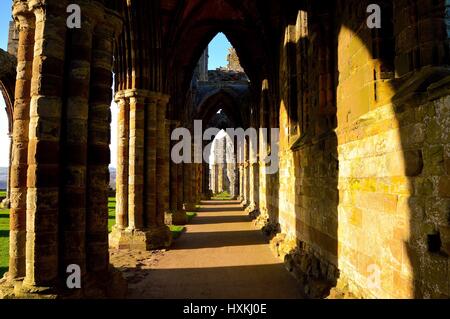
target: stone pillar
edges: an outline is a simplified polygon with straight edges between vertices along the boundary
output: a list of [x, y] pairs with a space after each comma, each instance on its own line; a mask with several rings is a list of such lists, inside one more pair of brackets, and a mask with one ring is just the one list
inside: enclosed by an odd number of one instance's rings
[[245, 161], [244, 154], [244, 150], [245, 142], [243, 146], [241, 143], [236, 143], [234, 147], [235, 147], [236, 154], [237, 158], [236, 163], [239, 177], [238, 184], [239, 182], [238, 189], [238, 194], [239, 194], [237, 199], [242, 203], [244, 199], [244, 165]]
[[117, 26], [113, 24], [113, 17], [106, 17], [104, 22], [97, 24], [94, 30], [93, 41], [93, 50], [91, 66], [91, 88], [89, 100], [89, 110], [88, 127], [89, 131], [88, 142], [87, 196], [86, 233], [86, 257], [87, 269], [90, 275], [89, 282], [96, 281], [103, 285], [105, 284], [99, 276], [108, 273], [109, 262], [108, 239], [108, 202], [109, 184], [110, 144], [111, 97], [113, 81], [111, 70], [112, 62], [114, 33]]
[[9, 147], [8, 158], [9, 160], [8, 173], [6, 184], [6, 192], [4, 200], [0, 203], [0, 207], [2, 208], [9, 209], [10, 207], [10, 191], [11, 177], [11, 173], [12, 153], [12, 135], [13, 137], [12, 131], [8, 133], [9, 143]]
[[210, 168], [210, 176], [209, 180], [210, 182], [210, 188], [213, 194], [217, 193], [216, 192], [216, 180], [215, 182], [216, 176], [216, 168], [215, 164], [212, 164]]
[[60, 264], [67, 266], [73, 264], [80, 266], [83, 285], [86, 272], [86, 244], [87, 184], [88, 178], [87, 173], [88, 155], [88, 121], [90, 109], [89, 97], [90, 93], [91, 63], [91, 56], [84, 53], [92, 51], [92, 36], [95, 20], [90, 16], [94, 14], [91, 9], [82, 21], [81, 30], [69, 30], [66, 42], [71, 52], [71, 59], [67, 66], [69, 72], [65, 75], [67, 83], [67, 100], [62, 110], [61, 144], [61, 193], [60, 197], [61, 203], [60, 207], [65, 207], [59, 211], [59, 220], [62, 221], [58, 230], [59, 240]]
[[250, 145], [254, 141], [250, 141], [249, 150], [249, 206], [248, 211], [249, 213], [257, 209], [259, 198], [259, 169], [257, 145]]
[[145, 174], [145, 187], [146, 191], [145, 208], [146, 224], [156, 225], [157, 223], [156, 213], [157, 209], [157, 189], [158, 185], [157, 174], [157, 150], [156, 145], [159, 141], [158, 140], [157, 126], [158, 120], [158, 114], [157, 110], [158, 106], [158, 101], [156, 98], [152, 98], [147, 105], [146, 110], [146, 128], [145, 135], [146, 133], [145, 142], [145, 165], [146, 169]]
[[144, 142], [145, 114], [144, 112], [145, 102], [145, 97], [134, 91], [129, 91], [125, 94], [130, 100], [130, 129], [129, 152], [129, 177], [128, 210], [128, 219], [129, 217], [128, 229], [130, 232], [143, 230], [144, 226]]
[[202, 165], [202, 200], [209, 200], [210, 198], [210, 189], [209, 176], [210, 172], [209, 168], [209, 164], [205, 162], [204, 162], [200, 165]]
[[29, 12], [25, 3], [16, 3], [13, 9], [13, 14], [17, 23], [19, 34], [19, 39], [17, 59], [17, 77], [15, 90], [13, 135], [12, 142], [12, 152], [9, 178], [10, 182], [9, 186], [10, 190], [10, 235], [9, 266], [8, 279], [15, 280], [25, 276], [26, 215], [27, 203], [27, 171], [28, 149], [30, 105], [30, 92], [34, 51], [35, 18], [33, 14]]
[[[187, 218], [186, 211], [183, 209], [182, 200], [179, 199], [182, 194], [178, 193], [181, 190], [180, 185], [182, 181], [180, 177], [180, 170], [181, 164], [176, 164], [170, 159], [169, 164], [170, 162], [170, 212], [172, 216], [172, 223], [176, 225], [183, 225], [187, 223]], [[171, 121], [171, 128], [170, 133], [174, 130], [179, 126], [179, 121]], [[171, 141], [171, 146], [174, 146], [178, 141]]]
[[121, 231], [128, 227], [128, 183], [129, 143], [129, 101], [122, 92], [116, 95], [116, 101], [119, 107], [118, 122], [118, 138], [117, 145], [118, 149], [116, 171], [116, 223], [113, 227], [120, 231]]
[[36, 22], [35, 40], [31, 92], [29, 135], [28, 152], [27, 190], [26, 247], [26, 272], [23, 284], [25, 290], [37, 291], [35, 287], [55, 287], [58, 279], [58, 231], [60, 198], [60, 143], [62, 100], [62, 84], [64, 83], [65, 39], [67, 28], [65, 21], [65, 16], [67, 4], [64, 0], [50, 5], [35, 3], [34, 11]]
[[221, 163], [219, 164], [218, 165], [218, 193], [221, 193], [225, 191], [224, 184], [225, 177], [224, 174], [225, 170], [224, 165], [225, 164]]
[[157, 151], [157, 158], [156, 156], [157, 163], [156, 167], [157, 187], [156, 186], [157, 194], [157, 209], [156, 213], [157, 217], [157, 226], [164, 226], [164, 218], [165, 214], [169, 209], [169, 196], [170, 162], [170, 149], [169, 151], [170, 143], [170, 127], [166, 117], [167, 105], [169, 101], [169, 97], [161, 94], [155, 98], [157, 98], [157, 133], [158, 135], [156, 147]]
[[250, 203], [250, 179], [249, 172], [250, 174], [249, 163], [249, 144], [247, 140], [245, 141], [244, 150], [244, 159], [245, 161], [243, 167], [243, 200], [242, 204], [244, 207], [249, 205]]
[[193, 201], [193, 180], [192, 176], [194, 172], [192, 163], [184, 163], [183, 166], [183, 183], [184, 187], [183, 191], [184, 203], [183, 203], [185, 211], [190, 212], [197, 210]]
[[129, 99], [129, 129], [130, 139], [129, 143], [128, 182], [128, 225], [125, 230], [115, 227], [110, 235], [110, 246], [116, 248], [126, 248], [143, 250], [157, 249], [170, 246], [171, 240], [171, 234], [169, 229], [165, 224], [165, 214], [169, 208], [169, 127], [165, 118], [168, 96], [155, 92], [133, 89], [124, 91], [125, 97]]
[[239, 193], [238, 200], [242, 202], [243, 202], [244, 198], [244, 163], [240, 163], [238, 164], [239, 176]]
[[239, 165], [236, 163], [234, 166], [234, 172], [235, 176], [234, 183], [234, 198], [232, 199], [239, 199], [240, 194], [239, 192], [240, 174]]
[[[2, 284], [0, 295], [26, 298], [67, 296], [89, 296], [92, 291], [97, 296], [107, 296], [110, 283], [116, 279], [109, 270], [109, 255], [107, 243], [109, 164], [109, 127], [112, 78], [112, 42], [121, 25], [119, 17], [103, 7], [100, 2], [80, 1], [84, 15], [82, 30], [68, 31], [66, 23], [67, 0], [50, 2], [36, 1], [14, 1], [13, 15], [18, 19], [35, 26], [34, 36], [30, 28], [21, 27], [22, 32], [18, 56], [18, 76], [16, 86], [16, 104], [14, 116], [14, 137], [11, 175], [13, 207], [12, 211], [11, 270], [9, 277], [14, 283], [14, 289]], [[66, 274], [68, 263], [74, 263], [81, 267], [82, 289], [70, 291], [66, 289]], [[123, 286], [116, 285], [114, 292], [116, 296]], [[92, 51], [90, 43], [96, 43]]]
[[196, 203], [199, 204], [200, 204], [201, 200], [202, 190], [202, 164], [200, 163], [196, 163]]
[[186, 214], [186, 211], [184, 209], [184, 199], [183, 188], [184, 190], [183, 181], [183, 164], [176, 164], [178, 176], [177, 177], [177, 211], [184, 211]]
[[232, 199], [239, 199], [239, 187], [240, 179], [239, 168], [238, 157], [237, 148], [237, 144], [233, 142], [233, 147], [234, 151], [233, 156], [233, 172], [234, 176], [233, 185], [231, 186], [233, 190], [233, 195]]

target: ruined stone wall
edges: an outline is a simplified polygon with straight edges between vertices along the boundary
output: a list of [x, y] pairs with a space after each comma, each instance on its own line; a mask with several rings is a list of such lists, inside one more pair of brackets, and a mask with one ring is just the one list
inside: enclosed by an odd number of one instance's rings
[[[289, 268], [302, 283], [307, 294], [314, 297], [327, 295], [330, 287], [337, 285], [332, 291], [332, 297], [347, 295], [368, 298], [444, 297], [449, 295], [450, 274], [448, 269], [449, 223], [449, 122], [449, 67], [431, 67], [442, 65], [445, 54], [441, 49], [447, 42], [439, 35], [445, 24], [431, 21], [427, 15], [445, 12], [443, 2], [422, 1], [415, 23], [426, 20], [428, 26], [434, 26], [436, 38], [427, 37], [430, 30], [424, 26], [418, 39], [407, 35], [407, 16], [414, 20], [413, 9], [403, 10], [400, 1], [383, 8], [385, 30], [372, 31], [366, 27], [366, 3], [342, 4], [329, 12], [320, 8], [309, 8], [307, 20], [300, 17], [287, 24], [280, 49], [280, 165], [278, 181], [267, 182], [265, 193], [274, 195], [266, 197], [266, 206], [273, 223], [279, 223], [279, 233], [272, 241], [272, 247], [288, 264]], [[331, 23], [329, 30], [319, 24], [325, 19]], [[419, 60], [411, 60], [411, 54], [420, 56]], [[333, 22], [333, 11], [340, 20]], [[433, 47], [434, 56], [427, 55]], [[341, 10], [350, 7], [355, 10]]]
[[[338, 58], [339, 80], [337, 105], [339, 169], [338, 244], [338, 258], [341, 275], [338, 289], [353, 291], [355, 295], [364, 297], [401, 298], [441, 297], [449, 295], [448, 248], [448, 221], [449, 205], [447, 188], [448, 174], [445, 167], [445, 151], [448, 147], [449, 69], [434, 69], [426, 65], [441, 64], [441, 44], [437, 36], [431, 44], [427, 35], [432, 25], [439, 31], [439, 25], [424, 17], [431, 12], [437, 13], [444, 8], [442, 3], [422, 1], [422, 8], [416, 17], [397, 3], [392, 8], [395, 18], [393, 28], [397, 51], [388, 41], [389, 34], [380, 32], [375, 34], [362, 26], [356, 34], [354, 26], [341, 28], [338, 39]], [[409, 25], [405, 20], [407, 16], [414, 21], [428, 21], [428, 26], [422, 25], [420, 39], [403, 38]], [[409, 69], [403, 69], [408, 56], [402, 53], [402, 49], [415, 46], [422, 59]], [[415, 73], [394, 79], [392, 69], [394, 62], [397, 75], [415, 69]], [[427, 58], [430, 46], [437, 49], [435, 58]], [[441, 242], [435, 248], [433, 242]]]
[[228, 66], [227, 64], [227, 69], [231, 71], [239, 72], [243, 73], [244, 71], [240, 63], [239, 58], [235, 49], [236, 48], [230, 48], [227, 56]]
[[19, 32], [15, 25], [14, 21], [10, 21], [9, 26], [8, 42], [7, 51], [10, 55], [17, 56], [19, 40]]

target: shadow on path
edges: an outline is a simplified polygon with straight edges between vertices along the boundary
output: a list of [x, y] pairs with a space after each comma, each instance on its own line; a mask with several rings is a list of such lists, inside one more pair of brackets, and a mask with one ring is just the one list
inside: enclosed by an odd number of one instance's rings
[[[202, 208], [190, 224], [186, 226], [186, 231], [161, 258], [146, 269], [129, 267], [122, 268], [129, 273], [137, 272], [136, 280], [129, 280], [129, 298], [228, 298], [245, 299], [249, 298], [260, 299], [269, 298], [292, 299], [302, 298], [297, 282], [285, 268], [283, 262], [274, 256], [261, 232], [253, 228], [250, 220], [236, 201], [202, 201]], [[141, 260], [140, 265], [147, 262]]]

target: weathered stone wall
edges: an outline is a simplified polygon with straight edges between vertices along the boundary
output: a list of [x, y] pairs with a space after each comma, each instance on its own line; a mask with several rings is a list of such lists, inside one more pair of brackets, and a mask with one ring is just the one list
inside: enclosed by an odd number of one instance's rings
[[[442, 64], [445, 53], [441, 49], [447, 39], [439, 36], [446, 23], [429, 21], [429, 14], [443, 14], [443, 2], [424, 2], [416, 17], [409, 11], [402, 10], [401, 4], [383, 3], [383, 30], [372, 31], [366, 27], [366, 2], [338, 6], [335, 11], [312, 7], [286, 25], [280, 63], [280, 161], [279, 178], [264, 176], [259, 180], [268, 180], [260, 191], [274, 196], [263, 196], [261, 206], [267, 208], [271, 221], [270, 230], [278, 228], [280, 233], [271, 241], [274, 251], [287, 262], [288, 267], [304, 286], [306, 293], [316, 298], [327, 295], [330, 287], [338, 285], [332, 292], [333, 297], [345, 295], [369, 298], [448, 297], [450, 274], [448, 267], [449, 225], [448, 137], [449, 99], [449, 69], [431, 66]], [[406, 36], [406, 16], [436, 27], [436, 38], [430, 39], [425, 27], [418, 39]], [[327, 27], [320, 26], [319, 21], [333, 21], [338, 18], [340, 22]], [[389, 25], [393, 13], [397, 14], [393, 24]], [[427, 54], [435, 47], [433, 57]], [[419, 60], [410, 57], [417, 53]], [[350, 6], [356, 10], [342, 10]]]
[[10, 21], [9, 26], [8, 41], [7, 52], [13, 56], [17, 56], [19, 40], [19, 32], [17, 29], [14, 21]]
[[[449, 295], [448, 248], [449, 243], [448, 232], [449, 203], [448, 182], [448, 132], [449, 96], [421, 102], [414, 106], [406, 105], [404, 100], [398, 105], [388, 104], [368, 113], [356, 124], [348, 130], [342, 130], [339, 134], [339, 156], [340, 160], [339, 189], [340, 193], [339, 216], [339, 266], [343, 276], [351, 279], [356, 283], [362, 296], [387, 297], [440, 297]], [[381, 270], [380, 288], [367, 289], [367, 282], [373, 264]], [[433, 238], [442, 244], [432, 248]]]

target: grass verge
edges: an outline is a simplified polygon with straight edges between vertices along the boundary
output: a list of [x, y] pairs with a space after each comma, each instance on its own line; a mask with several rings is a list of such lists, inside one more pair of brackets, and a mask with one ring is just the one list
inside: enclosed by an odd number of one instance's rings
[[221, 193], [213, 195], [212, 198], [214, 200], [231, 200], [232, 196], [231, 198], [231, 195], [227, 192], [226, 191]]
[[7, 270], [8, 268], [9, 258], [9, 211], [8, 209], [0, 209], [0, 279], [3, 275]]

